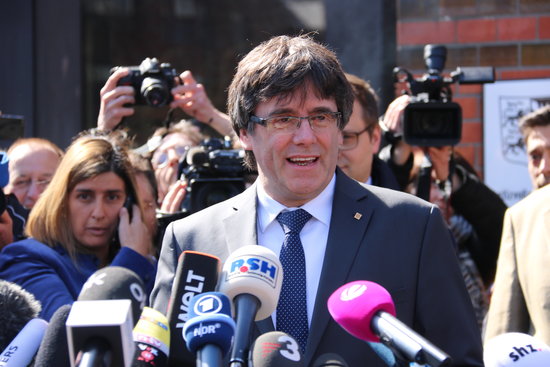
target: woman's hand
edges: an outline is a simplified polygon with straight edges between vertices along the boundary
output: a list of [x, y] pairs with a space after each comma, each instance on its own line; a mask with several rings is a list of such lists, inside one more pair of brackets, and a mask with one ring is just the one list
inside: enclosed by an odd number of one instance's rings
[[124, 206], [120, 209], [119, 216], [119, 223], [118, 230], [121, 247], [127, 247], [137, 252], [143, 256], [147, 257], [152, 254], [152, 242], [151, 235], [148, 230], [147, 227], [142, 220], [141, 213], [138, 206], [134, 204], [132, 208], [132, 219], [130, 222], [128, 210]]

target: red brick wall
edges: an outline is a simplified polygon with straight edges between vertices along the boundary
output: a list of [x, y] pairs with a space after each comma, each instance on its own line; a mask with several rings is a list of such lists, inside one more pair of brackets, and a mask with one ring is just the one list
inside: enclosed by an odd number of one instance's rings
[[[495, 80], [550, 78], [550, 0], [397, 0], [398, 8], [397, 36], [398, 50], [398, 65], [407, 68], [417, 76], [426, 72], [423, 57], [423, 48], [425, 44], [433, 43], [446, 45], [448, 50], [445, 75], [459, 66], [495, 66]], [[483, 176], [483, 89], [481, 85], [454, 85], [454, 100], [463, 107], [463, 129], [462, 142], [455, 148], [469, 160], [479, 173]]]

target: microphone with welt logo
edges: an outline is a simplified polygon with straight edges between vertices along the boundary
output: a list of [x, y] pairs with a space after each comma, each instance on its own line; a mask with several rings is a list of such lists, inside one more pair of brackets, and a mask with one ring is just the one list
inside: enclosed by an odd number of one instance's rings
[[251, 347], [249, 355], [249, 362], [248, 367], [302, 367], [304, 364], [298, 343], [292, 336], [280, 331], [272, 331], [261, 335], [255, 340]]
[[235, 331], [235, 323], [231, 315], [231, 305], [227, 296], [219, 292], [208, 292], [194, 296], [189, 305], [189, 318], [184, 327], [184, 332], [187, 348], [192, 352], [196, 354], [196, 366], [223, 367], [223, 359], [230, 349], [232, 344]]
[[268, 248], [256, 245], [247, 245], [236, 250], [228, 257], [222, 269], [222, 274], [220, 278], [219, 291], [227, 295], [234, 305], [236, 324], [235, 340], [230, 358], [230, 367], [240, 367], [246, 365], [251, 339], [252, 329], [255, 321], [266, 319], [275, 311], [280, 293], [283, 275], [282, 266], [277, 256]]
[[388, 291], [377, 283], [366, 281], [353, 281], [337, 289], [328, 299], [328, 309], [333, 319], [349, 333], [359, 339], [370, 342], [381, 342], [389, 347], [397, 358], [420, 364], [427, 364], [432, 367], [441, 367], [451, 365], [451, 359], [448, 355], [400, 321], [395, 316], [395, 306]]
[[193, 251], [184, 251], [179, 257], [171, 293], [167, 314], [170, 332], [170, 349], [168, 359], [168, 365], [174, 367], [178, 367], [187, 363], [192, 357], [187, 350], [183, 332], [184, 325], [190, 316], [188, 314], [190, 301], [195, 295], [215, 290], [218, 280], [221, 264], [221, 260], [217, 257], [209, 254]]

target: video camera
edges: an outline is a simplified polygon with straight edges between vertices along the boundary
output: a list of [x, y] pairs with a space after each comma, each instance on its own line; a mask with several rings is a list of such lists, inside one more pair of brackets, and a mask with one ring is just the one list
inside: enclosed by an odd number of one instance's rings
[[[405, 107], [403, 126], [403, 139], [410, 145], [434, 147], [458, 144], [461, 138], [462, 124], [462, 111], [460, 105], [452, 101], [452, 91], [450, 86], [456, 82], [463, 84], [486, 83], [494, 82], [494, 67], [459, 67], [448, 76], [441, 76], [446, 60], [447, 50], [446, 46], [427, 44], [424, 49], [424, 59], [428, 72], [419, 78], [414, 78], [410, 72], [400, 66], [393, 69], [394, 82], [407, 82], [412, 102]], [[401, 74], [405, 74], [405, 79], [400, 79]]]
[[[145, 58], [139, 66], [123, 66], [129, 70], [129, 74], [118, 81], [117, 85], [125, 85], [132, 86], [135, 91], [135, 105], [147, 105], [155, 107], [159, 107], [167, 105], [174, 99], [170, 91], [176, 84], [176, 79], [178, 76], [174, 68], [168, 63], [164, 63], [160, 64], [156, 58]], [[111, 74], [113, 73], [122, 66], [118, 66], [111, 69]]]
[[245, 151], [232, 149], [230, 140], [212, 139], [206, 139], [199, 146], [190, 148], [187, 152], [185, 158], [180, 164], [180, 180], [187, 182], [186, 194], [182, 204], [181, 210], [189, 214], [196, 212], [216, 203], [220, 202], [241, 193], [245, 188], [245, 178], [246, 170], [243, 161]]

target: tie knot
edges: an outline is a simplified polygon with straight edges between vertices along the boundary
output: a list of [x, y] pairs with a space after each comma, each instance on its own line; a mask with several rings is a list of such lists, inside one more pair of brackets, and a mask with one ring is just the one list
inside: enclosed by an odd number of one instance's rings
[[298, 210], [282, 212], [276, 217], [286, 235], [289, 232], [299, 233], [312, 216], [312, 215], [303, 209], [296, 209]]

